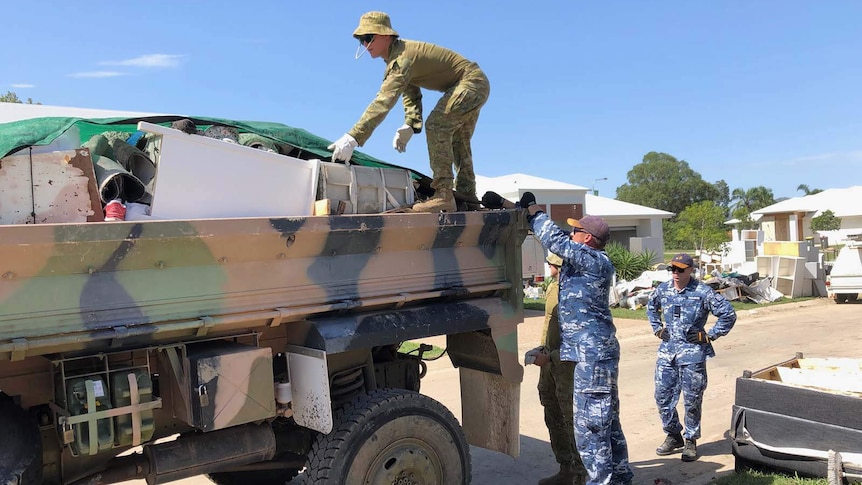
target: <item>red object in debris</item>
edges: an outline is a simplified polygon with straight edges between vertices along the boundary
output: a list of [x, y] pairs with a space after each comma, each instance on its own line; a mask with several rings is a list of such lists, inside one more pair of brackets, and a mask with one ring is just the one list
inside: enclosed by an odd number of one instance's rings
[[126, 208], [119, 199], [115, 199], [106, 204], [105, 209], [105, 221], [124, 221], [126, 214]]

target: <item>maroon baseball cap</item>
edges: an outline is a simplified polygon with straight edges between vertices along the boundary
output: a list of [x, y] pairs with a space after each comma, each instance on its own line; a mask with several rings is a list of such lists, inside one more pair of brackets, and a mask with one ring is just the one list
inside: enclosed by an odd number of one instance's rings
[[602, 217], [588, 215], [578, 220], [569, 217], [566, 222], [574, 228], [584, 229], [586, 231], [598, 240], [600, 246], [603, 246], [609, 240], [609, 227]]

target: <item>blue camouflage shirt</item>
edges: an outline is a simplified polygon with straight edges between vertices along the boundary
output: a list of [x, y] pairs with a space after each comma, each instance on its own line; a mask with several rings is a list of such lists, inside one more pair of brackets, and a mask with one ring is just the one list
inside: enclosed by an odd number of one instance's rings
[[686, 342], [686, 333], [691, 329], [704, 330], [710, 312], [719, 319], [707, 333], [712, 340], [728, 334], [736, 322], [736, 313], [730, 302], [706, 284], [692, 278], [686, 287], [678, 291], [672, 280], [661, 283], [651, 295], [647, 307], [647, 314], [654, 334], [662, 327], [662, 315], [670, 337], [668, 341], [662, 341], [658, 350], [658, 360], [671, 364], [676, 358], [676, 363], [682, 365], [706, 361], [706, 357], [714, 357], [715, 353], [711, 343], [704, 344], [690, 343]]
[[561, 257], [564, 262], [559, 274], [559, 315], [561, 335], [560, 361], [592, 362], [619, 358], [619, 345], [609, 306], [609, 293], [612, 278], [615, 272], [613, 265], [605, 252], [571, 240], [568, 232], [561, 229], [544, 212], [535, 215], [530, 222], [534, 233], [545, 248]]

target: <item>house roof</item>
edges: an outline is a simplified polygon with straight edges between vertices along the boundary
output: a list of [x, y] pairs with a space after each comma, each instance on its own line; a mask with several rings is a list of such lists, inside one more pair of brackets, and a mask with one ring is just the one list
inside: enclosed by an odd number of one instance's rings
[[492, 189], [501, 195], [515, 201], [519, 196], [520, 190], [530, 190], [537, 191], [554, 190], [580, 192], [585, 192], [585, 209], [588, 214], [606, 217], [625, 217], [629, 218], [652, 217], [671, 218], [673, 213], [648, 207], [590, 194], [588, 188], [581, 186], [520, 173], [496, 177], [476, 176], [478, 192], [482, 193], [486, 190]]
[[4, 103], [0, 112], [0, 123], [4, 123], [26, 119], [45, 117], [63, 117], [96, 118], [133, 117], [155, 116], [159, 114], [145, 112], [69, 107], [19, 103]]
[[674, 216], [674, 213], [640, 205], [594, 195], [588, 193], [585, 200], [586, 212], [591, 215], [596, 215], [604, 217], [645, 217], [658, 216], [662, 218], [670, 218]]
[[846, 188], [827, 189], [816, 194], [788, 199], [752, 212], [752, 215], [765, 215], [796, 212], [817, 213], [830, 209], [838, 217], [862, 216], [862, 205], [858, 202], [862, 197], [862, 186], [853, 186]]
[[516, 173], [497, 177], [492, 177], [476, 176], [477, 184], [486, 187], [493, 187], [495, 191], [502, 195], [512, 193], [517, 193], [519, 189], [530, 190], [589, 190], [585, 187], [520, 173]]

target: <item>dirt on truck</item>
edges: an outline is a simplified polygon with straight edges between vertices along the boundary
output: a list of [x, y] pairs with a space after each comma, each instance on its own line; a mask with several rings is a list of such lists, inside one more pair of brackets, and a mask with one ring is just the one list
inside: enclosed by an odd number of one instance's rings
[[[523, 370], [517, 356], [517, 325], [522, 322], [521, 245], [528, 232], [520, 211], [483, 211], [428, 214], [395, 210], [423, 176], [357, 153], [352, 166], [323, 163], [327, 141], [284, 125], [205, 118], [158, 117], [114, 119], [43, 118], [0, 124], [0, 389], [0, 484], [100, 484], [144, 478], [152, 485], [207, 473], [216, 483], [283, 484], [303, 470], [308, 483], [470, 483], [470, 444], [516, 456], [519, 450], [518, 405]], [[420, 393], [425, 346], [415, 353], [399, 352], [402, 342], [445, 334], [447, 354], [460, 373], [462, 424], [443, 405]], [[104, 223], [104, 207], [116, 198], [131, 210], [133, 197], [150, 211]], [[117, 161], [127, 149], [122, 142], [141, 152], [133, 163]], [[394, 187], [386, 181], [405, 176], [411, 185]], [[213, 126], [219, 127], [216, 138], [199, 134]], [[107, 133], [110, 150], [93, 138]], [[229, 213], [244, 206], [251, 216]], [[380, 180], [362, 184], [362, 175]], [[252, 135], [257, 146], [242, 144]]]

